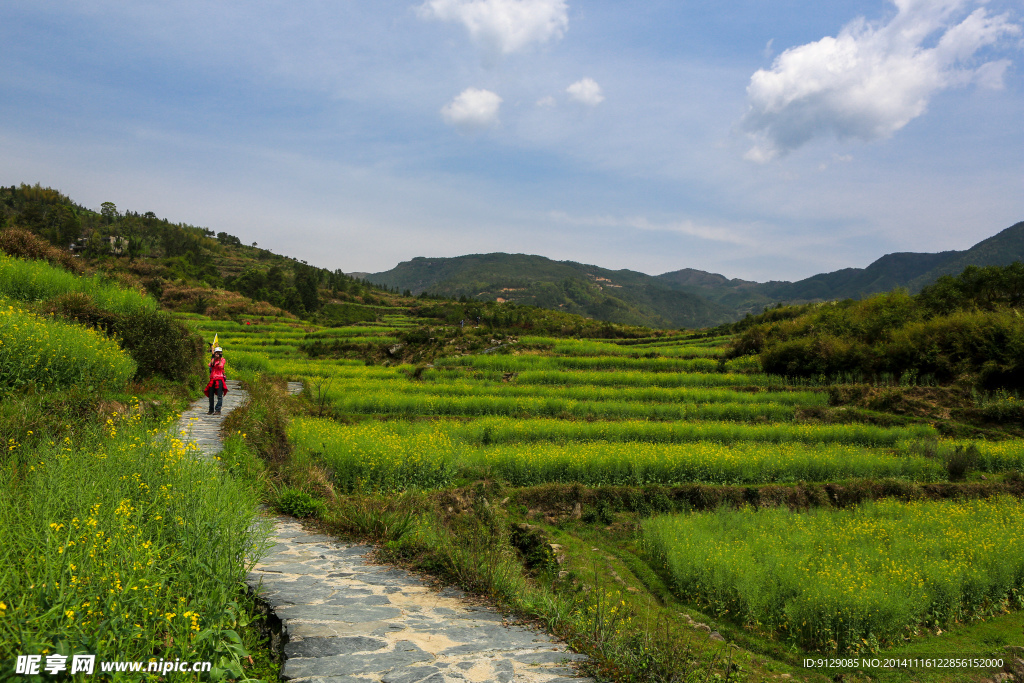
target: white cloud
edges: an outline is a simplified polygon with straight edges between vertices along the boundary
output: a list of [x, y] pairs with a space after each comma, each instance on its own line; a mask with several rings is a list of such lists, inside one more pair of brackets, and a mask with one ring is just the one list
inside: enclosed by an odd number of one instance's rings
[[600, 87], [592, 78], [584, 78], [568, 86], [566, 91], [574, 100], [591, 107], [598, 105], [605, 99]]
[[553, 96], [548, 95], [537, 100], [536, 105], [543, 108], [552, 108], [557, 106], [557, 102]]
[[1006, 59], [1002, 59], [984, 64], [975, 71], [975, 83], [980, 87], [995, 90], [1001, 90], [1005, 88], [1004, 75], [1007, 69], [1010, 65], [1010, 61]]
[[996, 44], [1003, 36], [1019, 34], [1022, 29], [1005, 15], [991, 16], [981, 7], [962, 17], [974, 0], [893, 0], [898, 12], [888, 23], [870, 23], [860, 17], [843, 28], [838, 35], [786, 50], [774, 60], [771, 69], [754, 72], [747, 90], [749, 109], [741, 125], [757, 141], [744, 158], [762, 163], [799, 147], [815, 137], [832, 134], [842, 139], [853, 138], [868, 141], [886, 138], [926, 111], [931, 96], [944, 89], [974, 83], [989, 88], [1000, 88], [1007, 61], [992, 62], [973, 68], [966, 64], [983, 46]]
[[473, 88], [468, 88], [441, 109], [442, 116], [447, 123], [466, 133], [482, 130], [496, 123], [498, 119], [498, 111], [503, 98], [491, 91]]
[[428, 0], [417, 9], [421, 17], [461, 23], [468, 31], [472, 40], [476, 43], [491, 57], [510, 54], [521, 50], [532, 44], [540, 44], [560, 39], [568, 28], [567, 4], [565, 0]]
[[628, 228], [637, 230], [675, 233], [711, 241], [751, 247], [763, 247], [760, 243], [746, 234], [750, 226], [707, 225], [687, 219], [664, 222], [654, 222], [643, 216], [620, 217], [609, 215], [591, 215], [587, 216], [573, 215], [563, 211], [550, 211], [547, 216], [557, 223], [581, 227], [620, 228]]

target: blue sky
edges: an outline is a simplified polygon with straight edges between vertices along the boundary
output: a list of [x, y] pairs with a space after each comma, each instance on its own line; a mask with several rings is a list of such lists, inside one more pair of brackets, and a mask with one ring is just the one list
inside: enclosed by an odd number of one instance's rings
[[806, 0], [629, 3], [573, 0], [464, 0], [276, 2], [6, 0], [0, 7], [0, 184], [41, 182], [95, 209], [103, 201], [232, 234], [310, 263], [346, 271], [383, 271], [410, 257], [508, 251], [656, 273], [690, 267], [748, 279], [797, 279], [819, 272], [867, 264], [887, 252], [963, 249], [1024, 218], [1024, 6], [1008, 0], [912, 0], [823, 3]]

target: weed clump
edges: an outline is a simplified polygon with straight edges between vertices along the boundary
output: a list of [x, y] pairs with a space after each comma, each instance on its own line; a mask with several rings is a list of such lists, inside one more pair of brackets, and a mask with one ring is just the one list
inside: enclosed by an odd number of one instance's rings
[[307, 492], [291, 488], [282, 491], [278, 496], [275, 502], [275, 508], [281, 513], [300, 518], [323, 517], [326, 511], [325, 503], [316, 499]]

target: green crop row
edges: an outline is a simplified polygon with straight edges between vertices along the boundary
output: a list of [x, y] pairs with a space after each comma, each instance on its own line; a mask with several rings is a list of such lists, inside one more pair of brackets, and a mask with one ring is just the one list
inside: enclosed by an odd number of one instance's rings
[[878, 501], [853, 510], [817, 509], [795, 515], [787, 509], [746, 510], [654, 518], [643, 525], [652, 564], [669, 576], [672, 590], [682, 599], [757, 630], [823, 653], [863, 653], [898, 644], [922, 626], [941, 627], [1024, 606], [1024, 500], [1004, 498], [989, 500], [922, 502]]
[[342, 338], [354, 336], [364, 336], [371, 337], [378, 334], [391, 333], [398, 332], [404, 329], [393, 325], [354, 325], [345, 327], [322, 329], [306, 335], [306, 339], [327, 339]]
[[517, 487], [553, 482], [593, 485], [627, 485], [703, 483], [720, 484], [757, 484], [805, 480], [814, 482], [861, 477], [940, 481], [948, 476], [940, 460], [837, 444], [740, 442], [728, 445], [702, 440], [685, 443], [583, 441], [518, 443], [504, 440], [492, 420], [470, 426], [446, 422], [423, 424], [366, 422], [355, 425], [343, 425], [324, 419], [301, 419], [292, 422], [288, 433], [298, 452], [331, 469], [333, 482], [345, 482], [346, 490], [362, 490], [379, 486], [389, 491], [409, 487], [435, 487], [447, 485], [456, 472], [472, 471], [476, 477], [498, 477]]
[[716, 372], [720, 366], [717, 360], [703, 358], [689, 359], [661, 358], [598, 357], [564, 357], [524, 354], [516, 355], [490, 354], [483, 355], [441, 358], [434, 362], [439, 367], [450, 367], [465, 366], [483, 370], [492, 370], [506, 372], [519, 372], [529, 370], [629, 370], [651, 372], [690, 372], [705, 373]]
[[446, 423], [449, 433], [462, 439], [478, 443], [517, 443], [522, 444], [547, 441], [562, 444], [581, 441], [676, 443], [707, 441], [726, 445], [753, 441], [775, 444], [795, 443], [814, 444], [842, 444], [872, 447], [898, 447], [903, 442], [937, 437], [937, 430], [927, 425], [886, 428], [874, 425], [858, 424], [823, 425], [790, 423], [774, 424], [748, 424], [712, 421], [676, 422], [659, 422], [646, 420], [590, 421], [571, 421], [547, 418], [521, 419], [506, 417], [494, 417]]
[[609, 342], [573, 339], [554, 339], [542, 337], [521, 336], [518, 341], [528, 345], [549, 344], [554, 355], [573, 357], [578, 356], [638, 356], [648, 354], [667, 357], [696, 358], [703, 357], [721, 357], [725, 355], [725, 346], [683, 346], [677, 345], [647, 346], [642, 348], [635, 346], [624, 346]]
[[684, 335], [675, 334], [673, 335], [626, 339], [609, 340], [605, 339], [587, 339], [591, 341], [597, 341], [611, 343], [624, 347], [635, 346], [679, 345], [710, 346], [722, 345], [732, 339], [735, 335], [721, 335], [713, 337], [703, 337], [695, 338]]
[[455, 379], [444, 382], [417, 382], [399, 381], [403, 376], [396, 373], [381, 379], [367, 380], [352, 379], [338, 386], [333, 395], [338, 397], [382, 392], [437, 397], [448, 396], [504, 398], [520, 397], [595, 402], [622, 402], [678, 404], [726, 403], [737, 404], [773, 404], [793, 406], [827, 406], [828, 395], [818, 392], [742, 392], [700, 387], [663, 388], [659, 387], [606, 387], [582, 385], [563, 387], [486, 381], [482, 382]]
[[898, 478], [924, 482], [946, 480], [947, 474], [941, 462], [921, 457], [897, 457], [890, 454], [844, 445], [771, 444], [748, 442], [727, 446], [705, 441], [682, 444], [620, 443], [597, 442], [564, 444], [540, 443], [478, 447], [463, 454], [464, 463], [489, 477], [499, 478], [515, 486], [529, 486], [552, 482], [579, 483], [590, 486], [618, 485], [633, 486], [699, 483], [725, 485], [746, 485], [806, 481], [823, 482], [854, 478]]
[[344, 388], [332, 389], [330, 395], [333, 406], [341, 413], [415, 416], [438, 415], [469, 416], [487, 415], [540, 416], [562, 417], [673, 420], [787, 421], [792, 419], [795, 411], [794, 407], [768, 403], [639, 403], [626, 400], [576, 400], [554, 396], [544, 397], [489, 395], [452, 396], [444, 395], [415, 395], [381, 388], [365, 391]]
[[[782, 389], [788, 386], [783, 378], [761, 374], [753, 375], [734, 373], [683, 372], [677, 373], [651, 373], [640, 371], [577, 371], [555, 370], [527, 370], [516, 373], [515, 384], [568, 386], [581, 385], [616, 387], [758, 387]], [[463, 371], [449, 363], [447, 367], [426, 370], [422, 375], [423, 379], [448, 378], [465, 376]], [[476, 373], [481, 379], [502, 380], [505, 374], [499, 370], [483, 370]]]
[[413, 488], [441, 488], [452, 484], [455, 476], [456, 446], [451, 437], [440, 430], [394, 430], [384, 423], [370, 422], [349, 429], [330, 420], [318, 419], [296, 419], [288, 427], [289, 438], [297, 445], [292, 460], [300, 464], [310, 459], [329, 469], [334, 486], [343, 491], [397, 491]]

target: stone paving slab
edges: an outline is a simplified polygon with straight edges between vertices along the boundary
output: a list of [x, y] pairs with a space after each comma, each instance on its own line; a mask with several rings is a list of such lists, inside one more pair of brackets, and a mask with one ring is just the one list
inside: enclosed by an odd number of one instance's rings
[[300, 683], [464, 683], [468, 682], [529, 683], [582, 683], [593, 679], [572, 678], [571, 662], [586, 659], [543, 632], [509, 623], [490, 608], [467, 604], [460, 590], [434, 591], [415, 575], [404, 570], [368, 563], [369, 546], [343, 543], [303, 530], [298, 520], [276, 516], [270, 542], [273, 550], [259, 562], [246, 580], [268, 603], [282, 621], [282, 632], [287, 640], [282, 678]]
[[[592, 683], [593, 679], [573, 677], [570, 662], [584, 659], [544, 632], [509, 623], [491, 608], [467, 604], [464, 593], [457, 589], [431, 590], [418, 576], [397, 568], [369, 563], [370, 546], [338, 542], [329, 536], [304, 530], [299, 522], [289, 517], [274, 517], [266, 553], [246, 579], [281, 620], [285, 656], [282, 679], [303, 683]], [[229, 380], [221, 416], [207, 415], [208, 400], [197, 400], [179, 421], [179, 432], [202, 449], [203, 457], [212, 457], [223, 448], [220, 430], [224, 418], [249, 398], [238, 382]], [[302, 391], [301, 383], [288, 383], [292, 394]]]

